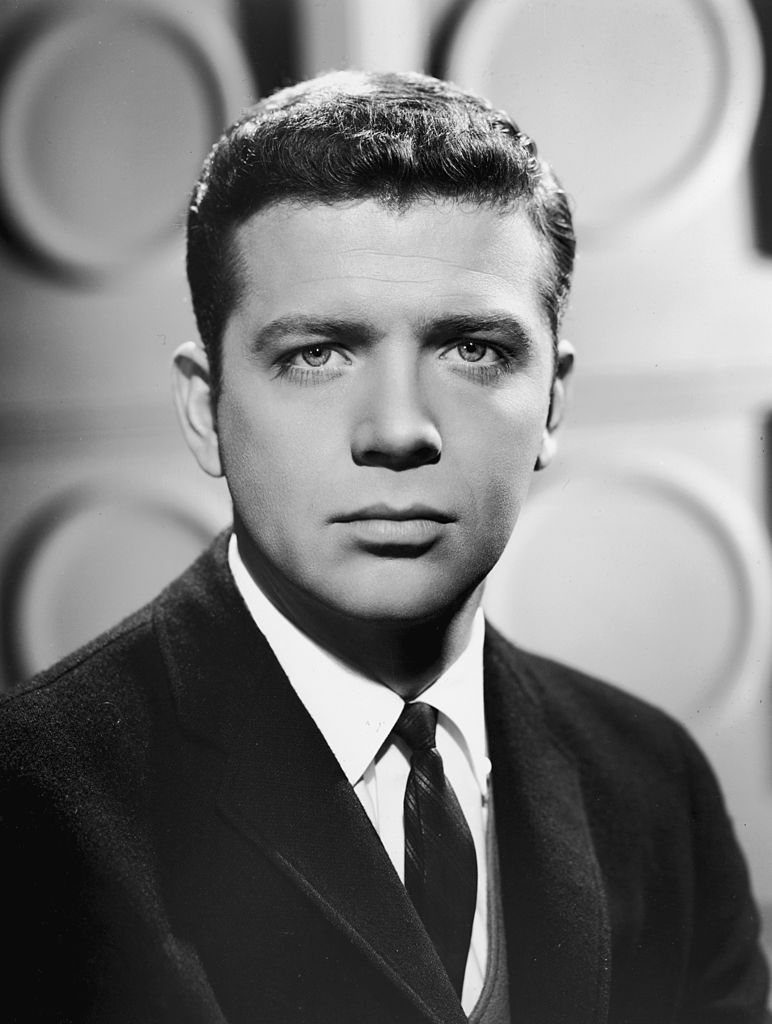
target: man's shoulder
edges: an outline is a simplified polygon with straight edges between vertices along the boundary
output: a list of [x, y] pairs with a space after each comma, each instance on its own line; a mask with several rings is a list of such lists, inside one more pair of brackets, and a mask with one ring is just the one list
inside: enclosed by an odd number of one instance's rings
[[142, 705], [147, 703], [143, 692], [151, 678], [158, 675], [158, 652], [153, 636], [151, 607], [147, 606], [0, 699], [0, 764], [9, 770], [15, 767], [34, 772], [40, 763], [76, 764], [88, 757], [90, 748], [106, 743], [108, 737], [131, 728], [132, 722], [142, 717]]
[[502, 675], [516, 681], [530, 700], [559, 712], [563, 710], [569, 716], [579, 712], [599, 714], [604, 718], [615, 717], [656, 722], [660, 724], [672, 721], [667, 714], [645, 700], [627, 691], [618, 685], [551, 657], [525, 649], [509, 640], [488, 623], [486, 637], [486, 654]]
[[213, 546], [149, 603], [100, 635], [0, 698], [0, 744], [4, 757], [17, 744], [26, 749], [36, 740], [53, 743], [63, 735], [82, 735], [86, 740], [110, 723], [123, 722], [127, 729], [146, 714], [149, 705], [159, 700], [160, 683], [166, 671], [162, 634], [165, 620], [176, 617], [177, 623], [186, 619], [186, 602], [213, 583], [221, 569], [212, 567], [218, 560], [218, 549], [224, 542], [219, 538]]
[[495, 665], [500, 687], [505, 690], [541, 722], [560, 746], [585, 765], [595, 766], [601, 771], [615, 771], [621, 764], [633, 771], [652, 771], [680, 775], [684, 769], [703, 771], [704, 758], [686, 728], [665, 711], [616, 685], [579, 669], [517, 646], [489, 627], [489, 638], [486, 650], [489, 665]]

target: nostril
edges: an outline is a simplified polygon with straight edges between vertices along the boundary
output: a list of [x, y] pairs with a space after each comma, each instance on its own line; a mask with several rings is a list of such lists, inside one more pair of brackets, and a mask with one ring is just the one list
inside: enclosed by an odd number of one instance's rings
[[441, 451], [440, 446], [426, 444], [409, 448], [399, 449], [377, 446], [362, 449], [352, 448], [352, 454], [354, 461], [357, 465], [374, 466], [396, 470], [414, 468], [419, 466], [435, 464], [440, 461]]
[[440, 461], [441, 452], [440, 448], [431, 445], [427, 445], [419, 451], [418, 456], [421, 460], [421, 464], [434, 464]]
[[433, 427], [410, 434], [385, 433], [367, 429], [362, 429], [352, 445], [352, 457], [356, 464], [382, 467], [398, 470], [433, 464], [440, 462], [442, 446], [439, 434]]

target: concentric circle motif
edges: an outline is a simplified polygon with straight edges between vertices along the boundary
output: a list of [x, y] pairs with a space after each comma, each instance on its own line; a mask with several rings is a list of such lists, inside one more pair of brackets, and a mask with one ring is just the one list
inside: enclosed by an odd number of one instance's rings
[[185, 201], [206, 152], [227, 123], [249, 99], [249, 77], [238, 45], [224, 22], [193, 6], [185, 19], [170, 6], [123, 2], [97, 3], [75, 0], [34, 6], [5, 27], [5, 69], [0, 85], [0, 202], [3, 232], [23, 257], [57, 276], [86, 279], [103, 277], [138, 262], [181, 231]]
[[3, 608], [2, 631], [2, 672], [6, 686], [12, 686], [57, 661], [150, 600], [198, 555], [224, 523], [222, 512], [197, 497], [194, 504], [191, 495], [96, 479], [62, 491], [40, 505], [11, 539], [5, 551], [0, 574], [0, 602]]
[[434, 70], [490, 98], [494, 104], [507, 110], [538, 143], [542, 155], [552, 163], [575, 202], [577, 225], [584, 241], [604, 241], [635, 226], [660, 226], [682, 212], [694, 209], [736, 173], [749, 152], [762, 96], [763, 65], [756, 26], [747, 4], [734, 0], [516, 0], [479, 0], [466, 5]]
[[772, 559], [765, 531], [750, 507], [727, 485], [696, 464], [666, 456], [658, 459], [642, 455], [597, 463], [588, 457], [559, 472], [527, 505], [508, 548], [486, 587], [486, 606], [490, 616], [514, 641], [621, 685], [692, 724], [726, 722], [756, 706], [772, 666]]

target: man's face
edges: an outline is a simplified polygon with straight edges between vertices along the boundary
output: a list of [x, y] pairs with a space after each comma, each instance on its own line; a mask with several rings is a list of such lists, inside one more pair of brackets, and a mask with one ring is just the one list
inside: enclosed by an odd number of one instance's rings
[[[523, 212], [499, 211], [448, 201], [420, 202], [400, 213], [369, 200], [347, 205], [278, 205], [258, 213], [236, 231], [235, 242], [242, 261], [242, 291], [223, 336], [221, 389], [216, 411], [217, 452], [231, 492], [242, 552], [254, 577], [291, 609], [295, 597], [368, 620], [420, 620], [469, 597], [498, 560], [516, 522], [547, 433], [553, 370], [552, 336], [538, 293], [546, 269], [543, 246]], [[218, 470], [210, 449], [208, 471]]]

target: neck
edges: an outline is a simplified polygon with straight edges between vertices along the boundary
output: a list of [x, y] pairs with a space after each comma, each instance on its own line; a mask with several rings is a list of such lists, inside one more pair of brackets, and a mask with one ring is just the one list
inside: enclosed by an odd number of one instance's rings
[[360, 673], [385, 685], [405, 699], [415, 698], [436, 680], [464, 651], [470, 640], [474, 618], [480, 603], [483, 588], [481, 584], [454, 604], [420, 620], [372, 620], [353, 617], [322, 603], [307, 593], [287, 583], [285, 578], [274, 572], [261, 561], [251, 558], [250, 544], [239, 537], [239, 551], [250, 574], [266, 596], [283, 615], [316, 643]]
[[363, 674], [384, 684], [405, 699], [415, 698], [442, 675], [464, 651], [470, 640], [474, 617], [479, 603], [479, 595], [475, 594], [456, 609], [420, 622], [382, 622], [356, 621], [346, 617], [343, 623], [328, 622], [315, 623], [306, 631], [319, 644]]

